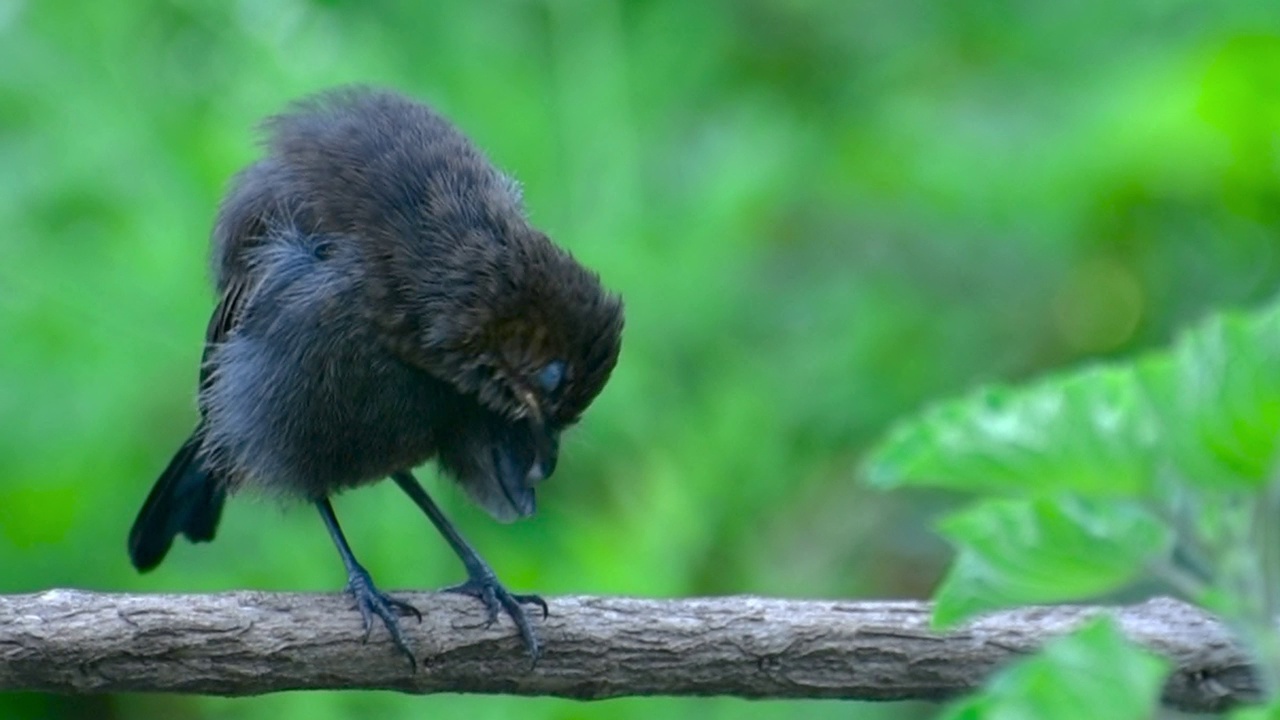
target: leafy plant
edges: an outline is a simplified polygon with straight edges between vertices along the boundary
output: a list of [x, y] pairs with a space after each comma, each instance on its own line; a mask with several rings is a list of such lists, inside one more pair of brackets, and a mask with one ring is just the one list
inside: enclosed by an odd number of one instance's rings
[[[1170, 349], [1120, 364], [1090, 367], [1018, 388], [986, 388], [934, 407], [898, 427], [873, 453], [868, 465], [870, 481], [882, 487], [929, 486], [971, 493], [978, 499], [939, 522], [941, 533], [957, 548], [957, 557], [936, 594], [935, 625], [946, 626], [979, 612], [1017, 604], [1061, 602], [1106, 596], [1141, 579], [1161, 579], [1188, 599], [1221, 614], [1253, 651], [1272, 696], [1280, 686], [1280, 638], [1269, 620], [1280, 611], [1280, 570], [1275, 553], [1280, 541], [1275, 525], [1278, 495], [1276, 460], [1280, 431], [1280, 306], [1280, 302], [1258, 312], [1221, 314], [1187, 333]], [[1010, 697], [1032, 697], [1034, 680], [1045, 667], [1084, 687], [1095, 680], [1088, 663], [1061, 662], [1064, 652], [1103, 653], [1117, 673], [1151, 673], [1150, 662], [1102, 630], [1086, 629], [994, 680], [984, 695], [957, 705], [950, 717], [1016, 717]], [[1141, 707], [1130, 702], [1125, 717], [1149, 717], [1155, 694]], [[1116, 700], [1136, 697], [1121, 682], [1113, 687]]]

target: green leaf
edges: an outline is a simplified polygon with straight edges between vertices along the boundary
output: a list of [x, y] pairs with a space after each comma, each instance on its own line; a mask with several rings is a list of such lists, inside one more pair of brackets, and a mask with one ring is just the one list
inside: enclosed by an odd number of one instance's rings
[[1253, 315], [1230, 314], [1216, 317], [1182, 337], [1172, 354], [1152, 357], [1140, 365], [1139, 374], [1164, 424], [1162, 451], [1189, 481], [1216, 487], [1224, 483], [1256, 487], [1273, 478], [1280, 441], [1280, 304]]
[[1184, 335], [1173, 348], [1131, 363], [1092, 367], [1043, 380], [1024, 388], [985, 388], [966, 397], [942, 403], [898, 427], [871, 455], [867, 466], [869, 481], [880, 486], [923, 485], [988, 494], [1046, 495], [1068, 490], [1090, 496], [1136, 497], [1151, 489], [1158, 471], [1176, 469], [1179, 475], [1206, 486], [1258, 486], [1274, 476], [1280, 448], [1280, 303], [1254, 314], [1229, 314], [1216, 317]]
[[946, 518], [940, 524], [940, 530], [958, 549], [958, 556], [936, 594], [934, 624], [946, 626], [975, 613], [1011, 605], [1071, 601], [1113, 591], [1132, 581], [1155, 561], [1170, 552], [1173, 536], [1171, 529], [1133, 502], [1097, 501], [1069, 498], [1010, 499], [986, 500]]
[[1108, 618], [1099, 618], [1072, 634], [1049, 642], [1040, 652], [1000, 671], [991, 679], [980, 693], [953, 704], [943, 716], [946, 720], [1077, 720], [1081, 718], [1107, 718], [1111, 720], [1152, 718], [1157, 710], [1163, 680], [1169, 669], [1168, 662], [1129, 642]]
[[924, 485], [990, 494], [1053, 495], [1070, 490], [1090, 496], [1132, 497], [1146, 489], [1154, 477], [1151, 448], [1157, 443], [1157, 424], [1132, 368], [1095, 366], [1073, 374], [1052, 378], [1024, 389], [985, 388], [967, 397], [939, 405], [900, 427], [873, 453], [868, 468], [870, 482], [881, 486]]

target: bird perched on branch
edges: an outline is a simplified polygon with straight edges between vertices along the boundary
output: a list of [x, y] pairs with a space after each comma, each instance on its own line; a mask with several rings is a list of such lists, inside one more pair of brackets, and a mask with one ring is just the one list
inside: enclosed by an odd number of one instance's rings
[[547, 606], [538, 596], [511, 594], [441, 512], [410, 470], [431, 459], [494, 517], [506, 522], [535, 512], [535, 487], [555, 471], [561, 432], [576, 422], [604, 387], [618, 359], [623, 321], [622, 303], [590, 272], [528, 222], [517, 183], [494, 168], [482, 153], [440, 114], [393, 92], [355, 87], [319, 94], [266, 121], [265, 157], [239, 174], [220, 208], [212, 237], [212, 257], [219, 301], [208, 326], [199, 382], [199, 424], [156, 481], [129, 534], [128, 549], [134, 567], [144, 572], [160, 564], [178, 533], [197, 543], [213, 539], [225, 498], [241, 489], [304, 500], [316, 506], [340, 554], [368, 638], [374, 615], [384, 623], [396, 645], [415, 662], [399, 627], [399, 617], [419, 610], [380, 592], [352, 554], [329, 500], [340, 491], [389, 477], [423, 510], [466, 567], [467, 580], [451, 589], [481, 598], [492, 623], [502, 611], [511, 617], [535, 660], [540, 647], [522, 605]]

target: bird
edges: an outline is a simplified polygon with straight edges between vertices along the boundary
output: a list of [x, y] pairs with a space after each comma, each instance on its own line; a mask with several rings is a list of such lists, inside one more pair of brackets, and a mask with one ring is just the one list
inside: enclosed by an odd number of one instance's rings
[[497, 167], [451, 121], [428, 105], [391, 89], [347, 85], [303, 97], [261, 123], [262, 157], [234, 176], [217, 212], [209, 242], [217, 303], [207, 324], [198, 380], [198, 422], [151, 487], [128, 535], [128, 557], [140, 573], [158, 567], [179, 534], [194, 543], [213, 541], [226, 499], [240, 492], [314, 505], [338, 551], [367, 642], [376, 616], [416, 669], [399, 618], [422, 615], [416, 607], [382, 592], [353, 554], [330, 501], [338, 493], [390, 478], [424, 513], [463, 563], [467, 580], [448, 589], [483, 601], [490, 625], [503, 613], [510, 617], [535, 664], [542, 650], [524, 605], [548, 611], [541, 596], [511, 593], [431, 498], [412, 470], [430, 461], [496, 520], [507, 522], [534, 514], [536, 490], [556, 469], [562, 433], [577, 423], [608, 382], [619, 358], [624, 318], [622, 298], [530, 221], [518, 182]]

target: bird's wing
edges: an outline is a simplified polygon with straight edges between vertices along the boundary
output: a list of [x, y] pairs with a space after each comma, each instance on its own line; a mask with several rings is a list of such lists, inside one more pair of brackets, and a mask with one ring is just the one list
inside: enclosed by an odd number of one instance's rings
[[286, 179], [279, 164], [268, 159], [254, 164], [237, 175], [228, 194], [220, 206], [212, 237], [213, 261], [220, 298], [207, 327], [200, 374], [202, 396], [216, 371], [213, 349], [225, 341], [242, 321], [261, 278], [252, 261], [253, 252], [267, 241], [268, 228], [289, 205], [281, 195]]
[[217, 366], [212, 357], [212, 350], [225, 341], [240, 321], [248, 298], [252, 295], [251, 289], [253, 282], [252, 277], [237, 277], [228, 282], [208, 323], [200, 368], [200, 379], [199, 386], [202, 394], [207, 390]]

